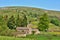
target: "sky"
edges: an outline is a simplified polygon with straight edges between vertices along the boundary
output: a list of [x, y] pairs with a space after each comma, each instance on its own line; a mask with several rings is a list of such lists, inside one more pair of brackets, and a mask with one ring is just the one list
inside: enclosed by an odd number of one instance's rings
[[0, 7], [13, 6], [22, 6], [33, 7], [46, 9], [51, 10], [55, 10], [60, 11], [60, 0], [0, 0]]

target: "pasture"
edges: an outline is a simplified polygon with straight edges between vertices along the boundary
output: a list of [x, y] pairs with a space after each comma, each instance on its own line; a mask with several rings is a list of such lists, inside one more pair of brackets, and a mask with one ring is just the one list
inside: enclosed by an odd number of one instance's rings
[[4, 36], [0, 36], [0, 40], [60, 40], [60, 36], [56, 36], [50, 35], [29, 35], [25, 37], [15, 38], [17, 37], [10, 37]]

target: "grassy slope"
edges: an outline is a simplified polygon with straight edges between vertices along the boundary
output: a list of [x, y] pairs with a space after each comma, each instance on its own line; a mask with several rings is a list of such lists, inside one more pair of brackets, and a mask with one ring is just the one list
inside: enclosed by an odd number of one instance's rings
[[58, 37], [54, 36], [50, 36], [42, 35], [31, 35], [33, 36], [28, 36], [25, 38], [20, 38], [10, 37], [4, 36], [0, 36], [0, 40], [60, 40], [60, 37], [56, 36]]

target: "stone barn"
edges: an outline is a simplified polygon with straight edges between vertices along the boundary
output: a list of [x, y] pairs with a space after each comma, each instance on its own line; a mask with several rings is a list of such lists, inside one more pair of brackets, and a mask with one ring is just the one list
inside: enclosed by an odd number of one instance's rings
[[16, 36], [25, 36], [33, 33], [34, 30], [34, 34], [39, 34], [41, 32], [36, 28], [31, 28], [31, 24], [28, 24], [27, 27], [17, 27], [16, 29], [17, 33], [16, 31]]

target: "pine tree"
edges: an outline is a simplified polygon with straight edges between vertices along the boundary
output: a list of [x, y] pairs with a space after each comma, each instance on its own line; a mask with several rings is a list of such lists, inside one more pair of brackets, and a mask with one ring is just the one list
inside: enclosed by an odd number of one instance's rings
[[47, 14], [45, 14], [47, 13], [43, 14], [40, 18], [38, 26], [39, 30], [44, 31], [49, 28], [49, 18]]
[[15, 21], [15, 20], [14, 16], [11, 16], [8, 21], [7, 24], [7, 25], [9, 28], [10, 29], [15, 29], [16, 28]]

